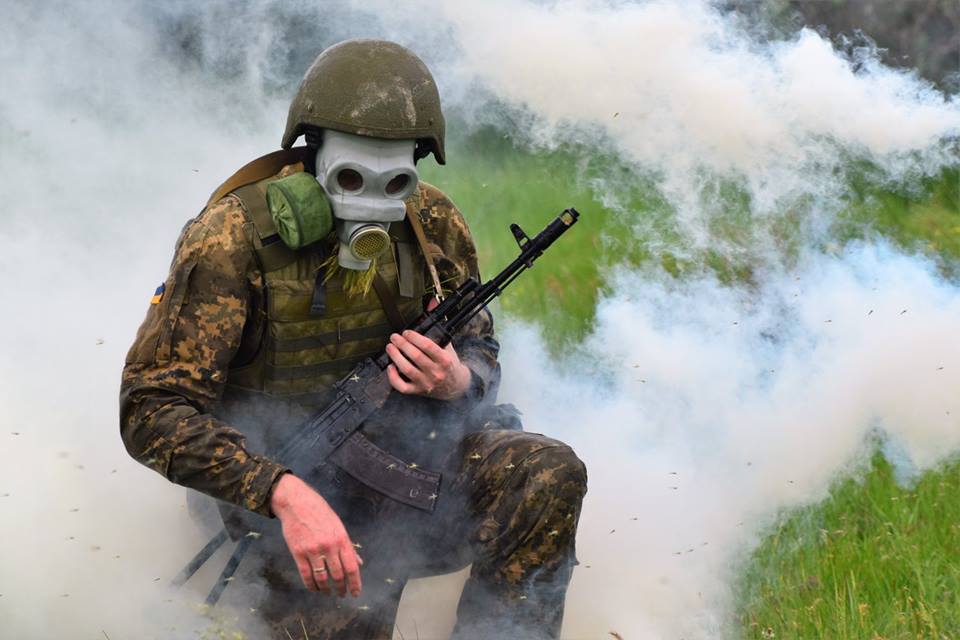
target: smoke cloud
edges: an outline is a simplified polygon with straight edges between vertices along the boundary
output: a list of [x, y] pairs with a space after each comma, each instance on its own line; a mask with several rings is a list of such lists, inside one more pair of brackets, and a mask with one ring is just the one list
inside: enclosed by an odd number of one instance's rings
[[[504, 398], [522, 407], [528, 428], [564, 438], [585, 458], [592, 479], [578, 539], [579, 566], [569, 595], [564, 638], [600, 637], [614, 629], [628, 638], [713, 638], [728, 631], [736, 571], [778, 510], [819, 500], [836, 475], [857, 471], [869, 432], [883, 431], [919, 470], [938, 464], [960, 448], [956, 391], [960, 383], [960, 292], [926, 260], [874, 242], [827, 255], [814, 251], [849, 190], [847, 171], [853, 161], [870, 162], [881, 182], [908, 188], [919, 178], [955, 165], [960, 104], [909, 73], [881, 67], [867, 50], [856, 61], [839, 56], [821, 36], [807, 30], [779, 43], [757, 41], [731, 16], [706, 3], [532, 2], [497, 0], [484, 3], [278, 3], [215, 4], [47, 3], [9, 7], [0, 30], [0, 195], [4, 204], [0, 265], [5, 303], [0, 364], [0, 618], [9, 637], [194, 637], [211, 623], [193, 610], [214, 576], [202, 575], [183, 592], [171, 593], [163, 586], [204, 540], [185, 512], [182, 491], [128, 459], [117, 433], [116, 394], [122, 360], [154, 288], [165, 272], [178, 231], [220, 181], [245, 161], [276, 148], [296, 79], [323, 46], [349, 36], [389, 36], [420, 52], [437, 75], [449, 109], [470, 126], [493, 124], [518, 141], [542, 149], [574, 141], [617, 155], [660, 189], [689, 248], [719, 243], [708, 224], [727, 204], [709, 195], [723, 182], [742, 189], [757, 227], [788, 210], [800, 210], [810, 236], [795, 269], [766, 266], [750, 289], [724, 285], [703, 276], [677, 283], [655, 270], [618, 270], [588, 339], [560, 359], [549, 356], [536, 327], [503, 321]], [[400, 627], [406, 637], [439, 637], [450, 617], [426, 614], [423, 602], [406, 602]], [[615, 204], [624, 185], [598, 180], [596, 196]], [[238, 604], [224, 613], [226, 626], [246, 626], [251, 616]], [[749, 250], [759, 256], [776, 250], [761, 233]], [[620, 206], [618, 214], [641, 226], [645, 213]], [[430, 582], [412, 589], [435, 600]]]
[[891, 439], [917, 468], [929, 468], [960, 446], [957, 424], [960, 348], [951, 337], [960, 316], [960, 291], [941, 281], [932, 265], [881, 246], [855, 246], [839, 257], [816, 256], [798, 272], [771, 274], [757, 291], [730, 290], [706, 278], [677, 284], [626, 272], [617, 276], [617, 295], [601, 302], [594, 332], [560, 370], [543, 352], [531, 359], [530, 345], [537, 345], [536, 331], [516, 328], [508, 334], [504, 350], [512, 399], [524, 409], [528, 425], [541, 425], [576, 445], [590, 469], [591, 493], [583, 514], [578, 548], [581, 563], [570, 594], [566, 632], [570, 638], [591, 637], [608, 628], [636, 638], [724, 637], [729, 625], [733, 582], [745, 555], [780, 510], [821, 499], [839, 473], [856, 473], [870, 452], [867, 435], [878, 432]]
[[[848, 186], [845, 177], [853, 159], [876, 162], [881, 179], [900, 184], [935, 171], [956, 158], [955, 136], [960, 129], [960, 111], [955, 97], [948, 99], [911, 73], [879, 65], [872, 50], [859, 50], [853, 60], [842, 57], [817, 33], [806, 29], [781, 42], [760, 42], [748, 36], [737, 14], [721, 14], [711, 4], [698, 2], [599, 2], [521, 3], [507, 0], [423, 8], [423, 13], [440, 13], [448, 21], [461, 55], [452, 67], [459, 86], [481, 86], [512, 106], [535, 114], [521, 136], [547, 148], [567, 139], [612, 148], [655, 180], [675, 210], [685, 238], [695, 246], [719, 242], [704, 231], [710, 219], [722, 214], [729, 203], [715, 196], [716, 185], [732, 180], [746, 193], [755, 225], [788, 209], [803, 211], [808, 229], [821, 232]], [[615, 191], [618, 185], [605, 183], [602, 188]]]

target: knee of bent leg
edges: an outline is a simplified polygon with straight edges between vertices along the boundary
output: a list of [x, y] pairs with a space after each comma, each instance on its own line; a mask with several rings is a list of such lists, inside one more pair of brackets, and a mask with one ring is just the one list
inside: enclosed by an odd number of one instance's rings
[[533, 477], [543, 482], [549, 490], [562, 492], [567, 496], [581, 500], [587, 489], [587, 473], [585, 465], [569, 445], [561, 444], [540, 450], [531, 457], [530, 465]]

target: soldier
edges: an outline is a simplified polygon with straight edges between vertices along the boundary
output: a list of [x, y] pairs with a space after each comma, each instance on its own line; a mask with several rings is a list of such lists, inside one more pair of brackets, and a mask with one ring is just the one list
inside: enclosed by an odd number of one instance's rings
[[[421, 60], [402, 46], [379, 40], [349, 40], [326, 49], [310, 67], [292, 103], [281, 150], [247, 164], [214, 193], [203, 212], [184, 226], [167, 279], [157, 290], [124, 365], [119, 428], [129, 455], [171, 480], [233, 506], [279, 520], [282, 535], [264, 536], [249, 572], [265, 579], [267, 596], [257, 609], [279, 638], [302, 630], [311, 638], [391, 638], [402, 587], [407, 579], [473, 566], [458, 607], [456, 638], [555, 638], [559, 635], [565, 594], [574, 563], [574, 539], [587, 477], [583, 464], [566, 444], [521, 430], [516, 411], [494, 404], [499, 381], [498, 348], [489, 311], [480, 314], [444, 349], [416, 332], [398, 330], [423, 311], [425, 302], [479, 274], [475, 248], [463, 216], [442, 192], [418, 179], [415, 162], [431, 153], [444, 165], [444, 122], [435, 81]], [[441, 470], [442, 488], [425, 510], [399, 503], [328, 464], [308, 484], [262, 452], [274, 450], [293, 426], [324, 405], [331, 385], [361, 359], [386, 348], [392, 362], [387, 372], [394, 391], [382, 410], [362, 426], [363, 435], [410, 466]], [[292, 146], [303, 135], [306, 146]]]

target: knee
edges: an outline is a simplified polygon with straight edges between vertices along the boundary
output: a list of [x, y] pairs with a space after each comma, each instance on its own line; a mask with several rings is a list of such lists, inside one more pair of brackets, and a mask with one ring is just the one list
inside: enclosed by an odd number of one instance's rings
[[534, 452], [527, 461], [526, 465], [528, 477], [533, 479], [536, 484], [542, 484], [545, 490], [562, 493], [565, 498], [581, 501], [587, 489], [587, 473], [586, 466], [570, 446], [558, 441], [550, 440], [550, 444]]
[[472, 434], [465, 440], [463, 456], [469, 468], [475, 460], [483, 460], [478, 469], [470, 475], [476, 494], [489, 497], [490, 493], [520, 491], [525, 494], [545, 496], [551, 493], [562, 492], [572, 500], [580, 501], [586, 492], [587, 476], [585, 464], [567, 444], [536, 433], [503, 430], [489, 430]]

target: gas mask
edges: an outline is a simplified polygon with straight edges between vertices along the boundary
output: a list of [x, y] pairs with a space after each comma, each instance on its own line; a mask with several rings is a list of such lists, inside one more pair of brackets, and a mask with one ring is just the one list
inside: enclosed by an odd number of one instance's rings
[[325, 129], [321, 147], [316, 156], [316, 178], [331, 203], [336, 232], [340, 241], [338, 263], [346, 269], [367, 270], [373, 259], [388, 249], [390, 241], [387, 231], [391, 222], [401, 221], [405, 215], [405, 200], [417, 189], [418, 177], [414, 163], [415, 140], [390, 140], [366, 137]]

